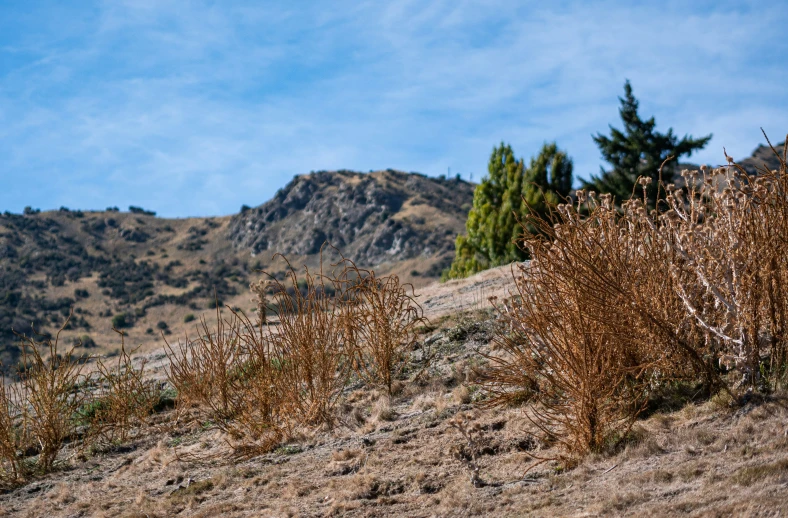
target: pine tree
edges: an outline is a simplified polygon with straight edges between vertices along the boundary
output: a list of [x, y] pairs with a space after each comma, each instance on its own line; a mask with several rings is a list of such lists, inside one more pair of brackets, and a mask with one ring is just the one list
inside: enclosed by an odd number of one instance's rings
[[[546, 216], [552, 207], [563, 201], [571, 193], [573, 180], [572, 176], [573, 168], [572, 161], [565, 152], [559, 150], [556, 143], [545, 144], [537, 157], [532, 158], [528, 170], [528, 178], [524, 189], [523, 196], [525, 202], [521, 208], [521, 215], [530, 210], [541, 216]], [[530, 232], [535, 231], [529, 227]]]
[[572, 186], [572, 160], [553, 143], [545, 144], [537, 157], [532, 158], [527, 170], [523, 160], [517, 160], [511, 147], [502, 143], [492, 151], [488, 167], [488, 176], [484, 178], [475, 190], [473, 205], [466, 222], [467, 235], [457, 237], [455, 258], [449, 270], [444, 274], [444, 278], [462, 278], [488, 268], [526, 259], [526, 253], [517, 245], [523, 230], [517, 220], [522, 220], [530, 209], [544, 214], [550, 205], [558, 202], [569, 194]]
[[645, 121], [641, 119], [637, 112], [639, 103], [633, 94], [629, 80], [624, 85], [625, 97], [619, 98], [621, 105], [619, 112], [624, 125], [623, 132], [610, 126], [610, 138], [599, 133], [592, 138], [599, 148], [605, 161], [613, 166], [609, 172], [600, 167], [600, 176], [592, 176], [590, 181], [583, 181], [583, 187], [605, 193], [612, 193], [618, 202], [629, 199], [635, 190], [638, 177], [643, 176], [651, 178], [652, 182], [648, 188], [647, 193], [650, 206], [654, 207], [657, 197], [660, 165], [669, 157], [673, 157], [662, 170], [662, 181], [666, 184], [671, 183], [675, 175], [675, 167], [680, 157], [685, 155], [690, 156], [694, 151], [704, 148], [711, 138], [712, 134], [695, 140], [686, 134], [680, 141], [674, 134], [671, 127], [665, 135], [655, 131], [656, 122], [653, 117]]

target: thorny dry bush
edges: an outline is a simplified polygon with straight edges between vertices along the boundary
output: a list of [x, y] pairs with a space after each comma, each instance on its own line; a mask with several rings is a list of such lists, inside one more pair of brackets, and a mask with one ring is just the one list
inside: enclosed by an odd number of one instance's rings
[[[415, 344], [415, 326], [423, 320], [421, 309], [395, 277], [376, 278], [373, 272], [360, 269], [344, 258], [325, 273], [321, 264], [319, 272], [314, 274], [307, 269], [301, 277], [291, 266], [284, 281], [274, 279], [255, 284], [253, 291], [258, 297], [257, 322], [253, 323], [240, 312], [232, 311], [225, 317], [217, 307], [217, 324], [215, 330], [202, 319], [198, 338], [166, 348], [170, 363], [167, 376], [179, 394], [179, 406], [203, 422], [209, 422], [227, 434], [236, 455], [246, 457], [270, 450], [287, 438], [299, 427], [331, 426], [336, 421], [338, 404], [353, 373], [372, 384], [391, 391], [393, 380], [404, 371], [408, 351]], [[273, 318], [266, 322], [266, 312]]]
[[[16, 424], [14, 433], [25, 440], [19, 445], [29, 449], [33, 449], [39, 456], [35, 467], [42, 472], [50, 471], [63, 444], [74, 435], [79, 422], [73, 417], [87, 399], [88, 395], [75, 389], [83, 379], [82, 372], [85, 363], [73, 357], [73, 348], [63, 355], [58, 354], [58, 346], [61, 329], [53, 339], [48, 338], [41, 342], [36, 341], [33, 337], [21, 336], [22, 344], [22, 366], [20, 370], [21, 382], [13, 387], [7, 387], [12, 397], [4, 406], [8, 412], [7, 418]], [[41, 354], [40, 348], [45, 348], [50, 353], [46, 357]], [[12, 466], [15, 462], [7, 459]], [[23, 474], [17, 471], [16, 475]]]
[[154, 381], [145, 378], [146, 361], [143, 359], [138, 367], [134, 367], [131, 354], [126, 351], [124, 334], [120, 331], [115, 330], [121, 337], [121, 346], [120, 353], [113, 365], [101, 358], [96, 359], [96, 371], [91, 377], [94, 383], [94, 388], [90, 396], [90, 400], [79, 409], [79, 413], [88, 425], [86, 443], [92, 447], [105, 447], [127, 441], [134, 430], [146, 424], [155, 407], [159, 403], [161, 390]]
[[74, 454], [91, 446], [129, 438], [130, 431], [143, 424], [159, 395], [153, 384], [143, 380], [142, 369], [135, 369], [123, 345], [116, 369], [109, 367], [99, 358], [95, 373], [85, 373], [86, 358], [73, 357], [74, 347], [64, 354], [58, 352], [60, 334], [68, 323], [70, 315], [55, 337], [38, 341], [33, 337], [21, 335], [22, 361], [18, 372], [19, 382], [3, 383], [0, 392], [0, 483], [7, 485], [17, 484], [38, 473], [46, 473], [53, 469], [60, 453], [67, 444], [72, 444]]
[[[361, 270], [350, 262], [350, 271], [359, 281], [349, 288], [350, 298], [354, 302], [347, 315], [352, 338], [352, 355], [354, 368], [360, 377], [372, 385], [382, 388], [391, 397], [395, 380], [402, 375], [408, 364], [408, 355], [417, 343], [417, 328], [426, 322], [422, 308], [415, 300], [412, 286], [400, 284], [398, 277], [392, 276], [377, 278], [373, 272]], [[425, 349], [422, 355], [422, 362], [425, 366], [429, 360], [429, 356]]]
[[[502, 405], [531, 400], [534, 404], [529, 416], [547, 442], [560, 444], [565, 462], [623, 440], [651, 393], [667, 384], [688, 379], [701, 380], [709, 391], [769, 390], [785, 384], [788, 253], [788, 179], [784, 155], [779, 172], [763, 170], [753, 177], [734, 164], [714, 170], [702, 167], [703, 181], [697, 182], [696, 173], [684, 172], [688, 189], [662, 185], [668, 195], [655, 211], [647, 212], [645, 200], [635, 196], [618, 210], [609, 196], [577, 191], [577, 205], [559, 205], [548, 220], [532, 216], [522, 223], [540, 231], [535, 235], [526, 233], [523, 244], [532, 257], [530, 264], [513, 269], [517, 288], [510, 301], [494, 302], [503, 321], [495, 341], [503, 353], [490, 356], [492, 367], [485, 380], [491, 405]], [[731, 385], [717, 365], [737, 366], [741, 380]], [[644, 193], [649, 180], [640, 180]]]
[[485, 443], [484, 431], [479, 423], [474, 421], [474, 414], [460, 413], [449, 421], [449, 425], [457, 431], [463, 440], [464, 444], [456, 444], [451, 448], [450, 453], [463, 464], [469, 475], [471, 485], [474, 487], [484, 487], [486, 484], [481, 477], [479, 459], [481, 455], [481, 451]]
[[[288, 415], [299, 416], [301, 423], [308, 425], [332, 424], [336, 407], [349, 378], [352, 365], [350, 357], [350, 333], [345, 321], [348, 317], [347, 291], [348, 277], [344, 268], [336, 275], [325, 274], [322, 268], [318, 274], [312, 274], [306, 268], [304, 277], [305, 291], [295, 289], [293, 295], [289, 294], [285, 284], [277, 281], [273, 282], [274, 315], [279, 319], [278, 333], [272, 336], [275, 354], [274, 360], [281, 373], [279, 380], [284, 391]], [[290, 268], [288, 276], [293, 288], [297, 287], [299, 279], [294, 269]]]
[[275, 382], [279, 375], [274, 363], [269, 335], [264, 335], [262, 320], [255, 325], [241, 313], [230, 311], [228, 317], [216, 305], [217, 324], [212, 328], [203, 317], [197, 329], [198, 337], [192, 341], [187, 334], [185, 342], [178, 342], [177, 349], [167, 343], [166, 350], [169, 360], [167, 371], [168, 379], [178, 393], [178, 405], [180, 410], [201, 423], [210, 423], [227, 434], [237, 452], [251, 452], [270, 447], [282, 440], [283, 430], [275, 410], [282, 395]]
[[785, 154], [779, 155], [781, 166], [780, 171], [760, 170], [757, 176], [749, 175], [731, 160], [731, 166], [713, 170], [702, 168], [700, 183], [696, 179], [696, 173], [684, 173], [691, 187], [687, 192], [672, 185], [667, 186], [667, 210], [657, 223], [661, 237], [681, 258], [670, 267], [674, 289], [682, 301], [687, 315], [704, 331], [706, 339], [724, 364], [742, 371], [741, 386], [767, 390], [786, 384], [786, 328], [788, 321], [788, 177]]

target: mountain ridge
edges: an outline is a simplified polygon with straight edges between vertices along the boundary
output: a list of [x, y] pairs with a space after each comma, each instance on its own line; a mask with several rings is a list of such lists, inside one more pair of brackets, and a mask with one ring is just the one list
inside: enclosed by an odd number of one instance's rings
[[294, 266], [318, 267], [320, 248], [327, 240], [362, 267], [374, 267], [380, 273], [397, 273], [404, 281], [422, 285], [436, 279], [451, 260], [455, 236], [464, 230], [464, 220], [473, 197], [473, 185], [458, 179], [432, 178], [413, 173], [389, 170], [367, 173], [345, 171], [323, 172], [297, 176], [269, 201], [231, 216], [199, 218], [161, 218], [136, 206], [131, 212], [58, 210], [0, 214], [0, 360], [8, 367], [18, 361], [19, 351], [13, 331], [29, 334], [35, 329], [52, 335], [63, 323], [71, 307], [75, 312], [62, 337], [69, 343], [86, 336], [101, 350], [109, 350], [119, 342], [111, 327], [118, 323], [131, 341], [146, 348], [162, 346], [160, 331], [182, 337], [188, 315], [195, 319], [211, 308], [215, 299], [250, 311], [248, 285], [264, 271], [282, 277], [288, 265], [272, 256], [283, 252]]

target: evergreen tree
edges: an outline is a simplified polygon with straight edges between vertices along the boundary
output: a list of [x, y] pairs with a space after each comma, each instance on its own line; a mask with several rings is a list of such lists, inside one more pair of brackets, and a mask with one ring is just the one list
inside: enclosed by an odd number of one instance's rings
[[621, 105], [619, 112], [624, 125], [623, 132], [610, 126], [610, 138], [599, 133], [592, 138], [599, 148], [605, 161], [613, 166], [609, 172], [600, 167], [600, 176], [592, 176], [590, 181], [583, 181], [584, 188], [613, 194], [618, 202], [629, 199], [633, 194], [639, 175], [653, 179], [647, 191], [650, 206], [654, 207], [658, 193], [659, 168], [667, 157], [674, 158], [663, 167], [662, 180], [665, 184], [671, 183], [675, 175], [675, 167], [680, 157], [701, 149], [708, 143], [712, 135], [696, 139], [686, 135], [680, 140], [674, 135], [671, 127], [665, 135], [655, 131], [655, 119], [642, 120], [637, 112], [639, 103], [633, 94], [629, 80], [624, 85], [625, 97], [619, 98]]
[[[528, 178], [523, 191], [524, 204], [521, 205], [521, 214], [525, 215], [529, 210], [541, 216], [547, 216], [550, 209], [568, 197], [572, 189], [573, 177], [572, 179], [573, 166], [572, 161], [565, 152], [559, 150], [556, 143], [545, 144], [537, 157], [531, 159], [527, 174]], [[535, 230], [529, 227], [529, 231], [533, 232]]]
[[522, 232], [519, 222], [531, 209], [543, 215], [550, 205], [557, 203], [570, 192], [572, 185], [572, 163], [570, 158], [553, 143], [545, 144], [537, 157], [532, 158], [527, 170], [523, 160], [517, 160], [511, 147], [502, 143], [492, 151], [488, 167], [488, 174], [475, 189], [472, 209], [466, 222], [467, 235], [458, 236], [456, 242], [456, 255], [450, 269], [445, 273], [444, 278], [462, 278], [488, 268], [526, 259], [525, 253], [517, 244]]

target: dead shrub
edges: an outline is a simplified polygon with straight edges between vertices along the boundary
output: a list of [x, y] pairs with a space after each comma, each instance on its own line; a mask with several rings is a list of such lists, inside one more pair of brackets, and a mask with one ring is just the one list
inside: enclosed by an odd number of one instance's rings
[[785, 383], [788, 348], [788, 212], [788, 176], [785, 153], [782, 157], [772, 148], [781, 163], [779, 172], [761, 168], [756, 175], [750, 175], [729, 157], [729, 166], [716, 169], [702, 168], [700, 178], [693, 172], [682, 172], [688, 186], [685, 190], [668, 185], [665, 211], [659, 221], [660, 236], [679, 256], [680, 260], [671, 266], [674, 287], [684, 306], [686, 313], [704, 331], [707, 342], [712, 343], [715, 355], [726, 368], [737, 368], [742, 374], [742, 388], [770, 389], [778, 388]]
[[122, 338], [117, 367], [108, 366], [103, 359], [98, 359], [96, 371], [89, 375], [83, 373], [86, 358], [73, 358], [74, 347], [64, 354], [58, 352], [60, 334], [69, 322], [68, 318], [54, 339], [47, 338], [41, 342], [32, 337], [21, 335], [22, 358], [18, 382], [0, 386], [0, 481], [11, 484], [20, 482], [37, 472], [45, 473], [51, 470], [60, 452], [66, 443], [71, 443], [77, 448], [100, 444], [105, 445], [125, 441], [132, 429], [145, 423], [159, 397], [159, 392], [153, 382], [144, 379], [144, 361], [138, 369], [133, 367], [131, 357], [126, 351]]
[[241, 383], [247, 363], [238, 335], [243, 331], [241, 322], [235, 313], [231, 313], [229, 318], [222, 315], [217, 304], [216, 313], [217, 322], [215, 328], [210, 327], [203, 317], [198, 327], [198, 337], [192, 341], [187, 334], [183, 343], [179, 340], [175, 348], [165, 339], [166, 347], [165, 351], [169, 360], [167, 375], [170, 382], [177, 390], [179, 404], [183, 407], [194, 406], [205, 410], [205, 416], [221, 428], [238, 415], [246, 403]]
[[102, 446], [126, 441], [133, 429], [144, 425], [158, 402], [161, 392], [154, 381], [145, 378], [146, 360], [142, 360], [138, 368], [134, 367], [131, 355], [125, 348], [125, 337], [123, 332], [115, 330], [121, 337], [121, 348], [115, 366], [109, 365], [100, 357], [96, 362], [96, 374], [91, 377], [96, 387], [91, 393], [88, 400], [79, 412], [81, 418], [89, 424], [88, 437], [85, 442], [94, 445]]
[[503, 405], [528, 400], [534, 403], [531, 419], [544, 435], [545, 442], [562, 445], [565, 455], [573, 456], [599, 450], [611, 439], [625, 436], [645, 402], [648, 369], [658, 361], [652, 350], [649, 335], [632, 312], [612, 314], [611, 308], [627, 294], [626, 280], [617, 267], [628, 266], [628, 243], [621, 239], [619, 216], [610, 208], [599, 204], [588, 218], [581, 218], [575, 209], [562, 205], [559, 222], [553, 227], [542, 220], [533, 221], [549, 238], [534, 237], [526, 243], [533, 259], [528, 267], [520, 266], [516, 280], [516, 292], [511, 301], [497, 305], [501, 321], [495, 341], [499, 353], [489, 357], [490, 367], [485, 374], [483, 385], [491, 395], [487, 405]]
[[[347, 298], [349, 302], [345, 316], [352, 340], [353, 365], [359, 376], [372, 385], [385, 390], [389, 397], [393, 395], [395, 380], [402, 375], [408, 366], [409, 353], [416, 346], [419, 327], [428, 323], [421, 307], [416, 301], [412, 286], [400, 284], [398, 276], [392, 275], [377, 279], [373, 271], [361, 270], [348, 260], [347, 271], [342, 274], [356, 280], [348, 289]], [[422, 369], [426, 366], [430, 356], [423, 350], [422, 359]]]
[[21, 452], [28, 446], [29, 440], [27, 427], [23, 426], [22, 417], [22, 410], [24, 403], [23, 394], [18, 386], [0, 382], [0, 482], [7, 484], [14, 484], [25, 478], [28, 470], [28, 466]]
[[462, 438], [462, 443], [453, 445], [450, 450], [451, 455], [462, 463], [468, 474], [472, 487], [483, 487], [487, 485], [481, 478], [481, 468], [479, 463], [479, 459], [485, 441], [484, 432], [480, 424], [475, 421], [476, 416], [468, 413], [461, 413], [453, 417], [449, 422], [449, 426], [457, 430]]
[[256, 327], [244, 314], [228, 310], [229, 316], [216, 307], [217, 324], [214, 328], [203, 318], [198, 328], [199, 337], [194, 340], [179, 341], [176, 349], [167, 343], [166, 351], [169, 361], [167, 372], [169, 381], [178, 392], [178, 403], [181, 410], [192, 411], [195, 418], [202, 422], [209, 422], [227, 434], [236, 453], [246, 456], [272, 449], [288, 435], [283, 424], [278, 371], [283, 362], [272, 352], [271, 335], [258, 323]]
[[[38, 452], [37, 469], [44, 473], [51, 470], [58, 454], [66, 441], [75, 437], [78, 423], [73, 417], [84, 403], [86, 396], [84, 391], [79, 390], [84, 362], [73, 357], [74, 347], [62, 355], [58, 352], [59, 338], [70, 318], [70, 314], [54, 339], [48, 338], [41, 342], [32, 337], [21, 335], [22, 346], [22, 365], [17, 395], [11, 399], [17, 403], [15, 410], [19, 436], [27, 439], [25, 446], [34, 448]], [[42, 348], [49, 353], [45, 358], [40, 352]]]
[[522, 226], [538, 230], [536, 234], [526, 234], [522, 242], [533, 260], [513, 271], [517, 288], [511, 300], [495, 304], [499, 314], [496, 347], [483, 381], [493, 406], [533, 400], [532, 420], [550, 441], [558, 442], [570, 456], [586, 453], [624, 438], [637, 415], [643, 410], [646, 398], [678, 382], [699, 380], [705, 394], [730, 389], [717, 367], [718, 359], [744, 372], [743, 386], [769, 390], [785, 379], [788, 306], [788, 174], [784, 155], [780, 157], [780, 171], [761, 171], [754, 177], [734, 164], [713, 171], [704, 167], [700, 183], [696, 174], [684, 172], [687, 189], [660, 185], [666, 196], [655, 211], [647, 211], [645, 193], [650, 179], [640, 179], [644, 199], [635, 196], [617, 209], [611, 196], [577, 191], [577, 205], [560, 204], [548, 218], [529, 216]]
[[322, 261], [318, 274], [312, 274], [306, 267], [302, 280], [293, 268], [289, 268], [287, 279], [292, 289], [288, 290], [287, 282], [271, 280], [273, 313], [279, 322], [277, 333], [271, 334], [272, 361], [277, 371], [277, 383], [282, 392], [282, 404], [286, 406], [285, 413], [308, 425], [331, 424], [335, 418], [335, 409], [352, 370], [349, 330], [346, 319], [346, 288], [349, 281], [342, 263], [338, 263], [340, 272], [335, 275], [323, 273]]
[[[236, 454], [245, 457], [271, 450], [291, 436], [297, 426], [332, 425], [337, 417], [337, 407], [352, 371], [352, 349], [349, 345], [348, 306], [348, 270], [341, 261], [335, 267], [338, 272], [312, 274], [307, 268], [301, 278], [291, 266], [285, 281], [273, 279], [266, 283], [256, 283], [253, 291], [258, 298], [258, 318], [254, 325], [242, 312], [230, 310], [225, 317], [217, 307], [217, 323], [214, 329], [202, 319], [198, 339], [178, 343], [177, 347], [166, 345], [169, 359], [168, 378], [179, 393], [180, 407], [185, 410], [191, 409], [199, 420], [208, 421], [227, 434]], [[270, 326], [261, 315], [270, 310], [274, 318]]]

